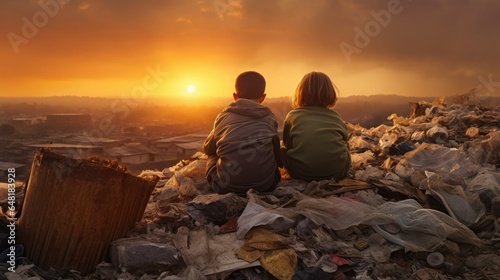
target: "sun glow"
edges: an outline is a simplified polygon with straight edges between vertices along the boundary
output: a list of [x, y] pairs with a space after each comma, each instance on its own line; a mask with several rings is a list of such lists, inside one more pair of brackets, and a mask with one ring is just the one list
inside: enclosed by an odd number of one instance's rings
[[193, 84], [189, 84], [186, 89], [186, 93], [190, 95], [195, 94], [197, 89], [195, 85]]

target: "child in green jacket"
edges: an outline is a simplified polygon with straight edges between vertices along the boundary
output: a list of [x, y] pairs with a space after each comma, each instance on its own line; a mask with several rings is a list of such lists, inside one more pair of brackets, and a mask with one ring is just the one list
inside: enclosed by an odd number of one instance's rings
[[299, 84], [292, 99], [292, 105], [294, 109], [289, 112], [284, 122], [282, 154], [284, 166], [292, 178], [301, 179], [307, 181], [318, 181], [332, 178], [338, 181], [346, 177], [351, 166], [351, 160], [348, 142], [347, 128], [339, 113], [331, 109], [336, 104], [337, 94], [331, 81], [326, 74], [319, 72], [312, 72], [305, 75]]

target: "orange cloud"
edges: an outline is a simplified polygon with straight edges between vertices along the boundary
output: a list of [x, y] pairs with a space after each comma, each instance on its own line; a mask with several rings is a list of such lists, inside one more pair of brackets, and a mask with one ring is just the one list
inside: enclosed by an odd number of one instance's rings
[[[394, 0], [353, 2], [344, 0], [318, 1], [285, 0], [267, 1], [263, 0], [133, 1], [125, 5], [119, 0], [68, 1], [63, 10], [56, 0], [39, 1], [0, 1], [1, 33], [6, 35], [0, 44], [0, 96], [22, 94], [42, 95], [52, 93], [86, 92], [95, 95], [120, 95], [144, 75], [145, 67], [157, 64], [173, 75], [163, 84], [162, 92], [175, 91], [174, 83], [195, 75], [198, 81], [205, 81], [213, 94], [225, 94], [230, 91], [234, 76], [249, 69], [263, 72], [268, 80], [269, 91], [278, 96], [289, 95], [303, 74], [313, 70], [326, 72], [338, 83], [344, 95], [372, 93], [398, 93], [410, 95], [434, 95], [462, 93], [479, 84], [482, 77], [492, 77], [492, 81], [500, 80], [498, 68], [500, 61], [500, 38], [494, 35], [499, 22], [496, 11], [500, 10], [500, 2], [484, 0], [472, 1], [454, 1], [452, 6], [448, 1], [399, 1], [402, 11], [392, 15], [385, 27], [372, 16], [387, 8]], [[343, 42], [355, 46], [356, 26], [370, 42], [351, 56], [350, 63], [339, 46]], [[366, 36], [366, 27], [380, 24], [378, 32]]]

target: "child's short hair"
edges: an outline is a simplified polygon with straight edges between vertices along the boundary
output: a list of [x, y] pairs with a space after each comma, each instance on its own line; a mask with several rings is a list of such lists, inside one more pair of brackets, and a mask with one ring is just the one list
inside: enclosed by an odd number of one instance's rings
[[333, 107], [337, 100], [337, 93], [335, 89], [336, 88], [327, 75], [321, 72], [312, 72], [305, 75], [300, 82], [297, 87], [294, 95], [292, 99], [292, 106], [295, 108], [303, 106], [308, 106]]
[[266, 81], [262, 75], [254, 71], [249, 71], [241, 73], [237, 78], [235, 85], [236, 92], [239, 98], [252, 99], [257, 99], [261, 97], [265, 92]]

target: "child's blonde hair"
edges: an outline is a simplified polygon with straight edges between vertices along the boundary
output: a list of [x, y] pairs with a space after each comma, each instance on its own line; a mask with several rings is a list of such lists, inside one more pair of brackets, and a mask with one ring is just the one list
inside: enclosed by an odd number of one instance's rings
[[329, 108], [334, 106], [337, 100], [337, 94], [335, 85], [331, 81], [329, 77], [325, 74], [321, 72], [310, 72], [304, 76], [300, 82], [297, 87], [294, 95], [292, 98], [292, 106], [295, 108], [303, 106], [317, 106]]

